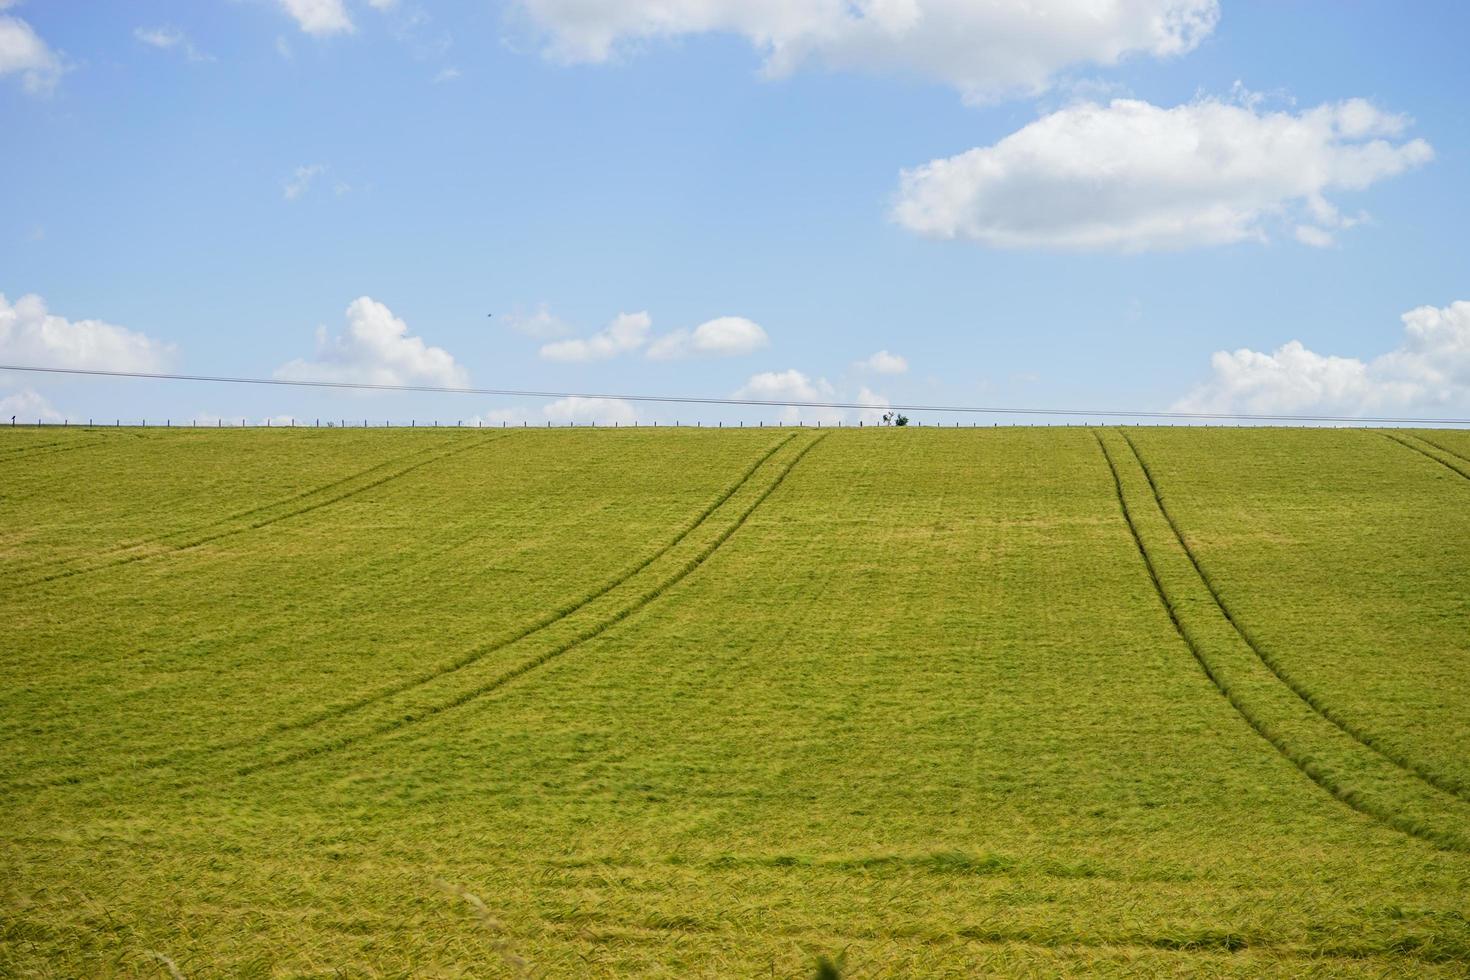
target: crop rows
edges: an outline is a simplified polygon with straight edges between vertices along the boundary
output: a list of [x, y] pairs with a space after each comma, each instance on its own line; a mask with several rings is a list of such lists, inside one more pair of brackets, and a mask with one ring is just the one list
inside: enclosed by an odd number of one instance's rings
[[[1455, 668], [1469, 623], [1463, 525], [1470, 484], [1449, 466], [1461, 442], [1433, 433], [1339, 432], [929, 428], [911, 431], [381, 433], [338, 444], [311, 432], [166, 434], [14, 463], [19, 478], [0, 500], [6, 573], [37, 582], [2, 597], [11, 685], [1, 692], [0, 973], [93, 975], [382, 973], [804, 975], [824, 957], [854, 975], [1017, 974], [1462, 975], [1470, 960], [1470, 813], [1457, 749]], [[66, 489], [87, 472], [106, 473], [97, 501]], [[169, 473], [189, 462], [205, 477], [195, 493]]]

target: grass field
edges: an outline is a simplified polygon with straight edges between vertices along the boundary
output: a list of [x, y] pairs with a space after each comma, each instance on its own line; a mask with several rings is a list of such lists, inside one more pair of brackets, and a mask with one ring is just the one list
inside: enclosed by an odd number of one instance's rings
[[1470, 436], [1466, 432], [1167, 428], [923, 429], [891, 430], [17, 430], [0, 432], [0, 649], [0, 976], [527, 975], [811, 976], [825, 957], [850, 976], [1111, 973], [1459, 977], [1470, 973]]

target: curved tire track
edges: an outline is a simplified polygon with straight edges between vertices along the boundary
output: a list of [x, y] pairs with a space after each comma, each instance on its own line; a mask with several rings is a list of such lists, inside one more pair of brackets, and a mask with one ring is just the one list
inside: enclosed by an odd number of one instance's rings
[[[1461, 477], [1470, 480], [1470, 460], [1466, 460], [1466, 467], [1450, 461], [1397, 434], [1382, 430], [1375, 430], [1382, 436], [1419, 454], [1431, 460]], [[1422, 442], [1456, 459], [1464, 459], [1459, 453], [1447, 450], [1434, 443], [1419, 439]]]
[[[497, 434], [491, 437], [479, 438], [392, 472], [339, 494], [271, 517], [203, 536], [195, 536], [178, 544], [164, 545], [160, 549], [120, 557], [83, 567], [64, 570], [18, 583], [16, 587], [32, 587], [75, 576], [95, 573], [154, 558], [174, 555], [226, 537], [259, 529], [343, 501], [406, 475], [420, 468], [509, 436]], [[372, 467], [352, 479], [358, 479], [363, 475], [388, 464]], [[149, 543], [156, 544], [165, 539], [156, 539]], [[334, 486], [340, 486], [347, 481], [338, 481]], [[203, 527], [221, 526], [217, 523]], [[248, 513], [259, 513], [259, 509]]]
[[41, 455], [49, 455], [89, 448], [93, 448], [109, 441], [106, 437], [94, 439], [60, 440], [40, 446], [18, 447], [0, 456], [0, 465]]
[[[1112, 478], [1118, 506], [1157, 595], [1175, 630], [1213, 685], [1248, 725], [1304, 775], [1348, 807], [1402, 833], [1444, 850], [1470, 853], [1470, 809], [1453, 797], [1431, 788], [1336, 728], [1287, 690], [1248, 650], [1235, 658], [1245, 660], [1239, 673], [1230, 669], [1228, 648], [1209, 649], [1180, 615], [1190, 607], [1172, 596], [1160, 573], [1158, 561], [1145, 544], [1138, 517], [1129, 504], [1119, 468], [1100, 433], [1093, 432]], [[1226, 633], [1243, 646], [1240, 636], [1227, 628]], [[1290, 737], [1280, 729], [1293, 729]], [[1305, 739], [1307, 746], [1293, 743]]]
[[[485, 682], [462, 691], [450, 698], [383, 722], [361, 732], [344, 735], [316, 745], [290, 751], [270, 759], [247, 764], [235, 770], [235, 775], [242, 777], [277, 768], [343, 749], [402, 729], [471, 703], [506, 686], [518, 678], [595, 638], [649, 605], [705, 563], [783, 483], [793, 469], [828, 434], [824, 433], [808, 441], [728, 527], [678, 568], [606, 616], [585, 628], [572, 637], [533, 657], [503, 671]], [[763, 458], [762, 463], [771, 458], [774, 450]], [[776, 449], [789, 443], [787, 438]]]
[[1412, 437], [1423, 442], [1464, 462], [1470, 465], [1470, 456], [1458, 449], [1446, 445], [1442, 442], [1437, 440], [1431, 439], [1421, 435], [1416, 435]]
[[1220, 612], [1236, 633], [1276, 678], [1319, 715], [1366, 748], [1440, 791], [1470, 802], [1470, 790], [1455, 780], [1443, 776], [1418, 764], [1392, 749], [1382, 746], [1375, 737], [1343, 718], [1286, 671], [1274, 656], [1268, 655], [1248, 630], [1240, 624], [1223, 599], [1219, 590], [1188, 543], [1173, 515], [1164, 502], [1151, 469], [1131, 437], [1120, 429], [1121, 436], [1128, 445], [1144, 474], [1155, 501], [1184, 553], [1188, 558]]
[[768, 460], [798, 436], [793, 433], [776, 440], [723, 489], [672, 538], [649, 555], [588, 594], [562, 605], [506, 637], [470, 652], [433, 670], [382, 688], [363, 696], [288, 722], [279, 723], [256, 735], [177, 752], [96, 772], [25, 784], [34, 787], [51, 787], [80, 784], [112, 776], [146, 771], [179, 762], [216, 755], [225, 752], [264, 746], [283, 735], [312, 728], [323, 723], [342, 718], [467, 668], [484, 659], [564, 620], [627, 582], [671, 551], [692, 534], [745, 485]]
[[[346, 476], [261, 505], [232, 513], [222, 517], [189, 527], [169, 530], [147, 537], [131, 540], [89, 555], [70, 559], [53, 568], [55, 573], [66, 573], [69, 565], [95, 562], [164, 541], [172, 537], [194, 534], [244, 519], [256, 514], [286, 506], [292, 503], [330, 490], [343, 484], [360, 479], [375, 471], [430, 452], [433, 447], [403, 453]], [[20, 571], [34, 572], [46, 563], [36, 563]], [[84, 565], [78, 573], [85, 573], [94, 570], [90, 565]], [[45, 578], [37, 578], [34, 582], [50, 580]]]

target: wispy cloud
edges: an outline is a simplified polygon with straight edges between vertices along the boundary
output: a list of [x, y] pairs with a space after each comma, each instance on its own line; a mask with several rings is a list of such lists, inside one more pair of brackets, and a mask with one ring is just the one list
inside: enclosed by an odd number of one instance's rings
[[297, 200], [305, 194], [316, 180], [327, 172], [328, 168], [323, 164], [311, 164], [297, 167], [292, 177], [283, 184], [283, 195], [286, 200], [291, 201]]
[[137, 27], [134, 32], [135, 38], [142, 43], [161, 50], [177, 50], [184, 54], [187, 61], [194, 63], [212, 62], [216, 58], [199, 50], [189, 38], [180, 29], [170, 26], [161, 26], [150, 28]]

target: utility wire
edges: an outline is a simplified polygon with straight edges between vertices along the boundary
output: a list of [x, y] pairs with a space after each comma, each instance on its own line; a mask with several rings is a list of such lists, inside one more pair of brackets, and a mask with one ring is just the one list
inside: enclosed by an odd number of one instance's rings
[[194, 375], [57, 368], [0, 364], [0, 371], [10, 371], [100, 377], [319, 388], [558, 399], [567, 398], [654, 403], [785, 408], [812, 408], [862, 410], [894, 410], [910, 412], [1043, 416], [1085, 416], [1114, 418], [1363, 423], [1403, 425], [1470, 425], [1470, 418], [1375, 417], [1297, 414], [1264, 414], [997, 407], [913, 404], [874, 405], [856, 402], [756, 399], [545, 391], [533, 390], [413, 385], [376, 384], [372, 383]]

